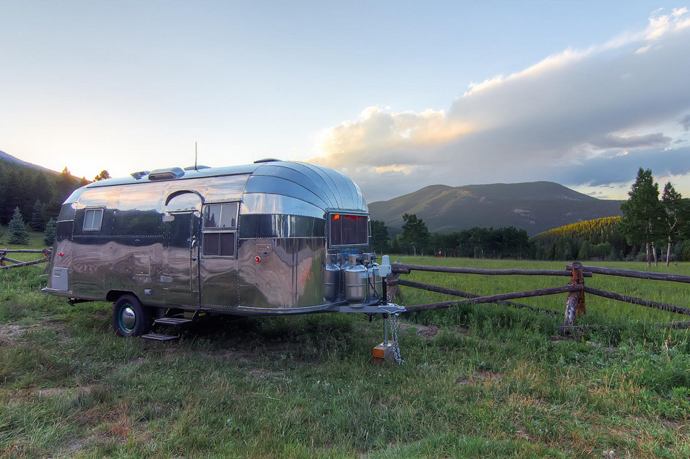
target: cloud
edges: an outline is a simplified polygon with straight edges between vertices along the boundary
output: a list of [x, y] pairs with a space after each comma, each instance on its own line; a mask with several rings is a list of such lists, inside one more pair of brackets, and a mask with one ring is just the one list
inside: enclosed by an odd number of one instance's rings
[[659, 151], [655, 149], [645, 149], [636, 151], [623, 155], [607, 156], [603, 155], [563, 169], [560, 172], [556, 170], [552, 171], [554, 179], [564, 184], [585, 184], [589, 186], [599, 186], [604, 187], [609, 184], [627, 182], [634, 178], [639, 167], [652, 169], [656, 176], [671, 176], [687, 174], [690, 170], [690, 147], [685, 147], [672, 150]]
[[683, 127], [685, 131], [689, 131], [690, 129], [690, 114], [686, 114], [680, 121], [680, 123]]
[[666, 147], [671, 143], [672, 139], [661, 132], [643, 135], [619, 136], [621, 135], [608, 134], [599, 139], [593, 139], [590, 143], [593, 147], [603, 149], [625, 149], [651, 147]]
[[[340, 168], [357, 180], [370, 200], [389, 197], [435, 183], [456, 184], [551, 179], [571, 183], [569, 177], [587, 181], [582, 172], [596, 173], [592, 166], [605, 159], [626, 156], [633, 162], [638, 150], [660, 167], [676, 156], [664, 152], [676, 144], [668, 126], [681, 124], [687, 131], [690, 124], [690, 98], [690, 20], [687, 9], [681, 8], [666, 14], [654, 14], [645, 30], [619, 36], [609, 41], [583, 50], [567, 49], [515, 73], [495, 76], [471, 85], [447, 110], [426, 110], [422, 112], [400, 112], [380, 107], [368, 107], [357, 118], [328, 129], [323, 133], [318, 162]], [[596, 172], [597, 182], [605, 183], [608, 171]]]

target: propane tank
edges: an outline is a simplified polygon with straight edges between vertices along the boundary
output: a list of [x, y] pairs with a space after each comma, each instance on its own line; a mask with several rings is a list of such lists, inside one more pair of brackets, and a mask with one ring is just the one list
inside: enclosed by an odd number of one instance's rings
[[368, 299], [371, 301], [381, 298], [381, 280], [380, 269], [378, 264], [372, 261], [368, 269]]
[[347, 301], [361, 304], [366, 300], [368, 289], [368, 271], [366, 267], [359, 262], [359, 256], [355, 254], [350, 254], [348, 261], [348, 265], [344, 268], [345, 287], [345, 296]]
[[340, 291], [342, 272], [341, 266], [340, 266], [337, 254], [328, 254], [326, 258], [326, 262], [324, 276], [324, 296], [327, 301], [334, 301], [338, 298]]

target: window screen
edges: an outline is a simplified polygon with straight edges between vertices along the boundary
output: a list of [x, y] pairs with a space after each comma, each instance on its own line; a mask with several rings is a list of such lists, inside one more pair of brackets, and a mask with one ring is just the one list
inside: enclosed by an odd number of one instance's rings
[[227, 233], [204, 233], [203, 238], [203, 254], [210, 256], [234, 256], [235, 248], [235, 232], [229, 232]]
[[103, 209], [86, 209], [85, 211], [83, 225], [83, 231], [100, 231], [102, 223], [103, 213]]
[[363, 245], [368, 243], [368, 217], [359, 215], [332, 214], [330, 218], [330, 245]]
[[205, 206], [204, 211], [204, 219], [203, 224], [205, 228], [209, 229], [213, 228], [222, 229], [233, 229], [237, 227], [237, 217], [238, 203], [235, 202], [228, 203], [210, 204]]

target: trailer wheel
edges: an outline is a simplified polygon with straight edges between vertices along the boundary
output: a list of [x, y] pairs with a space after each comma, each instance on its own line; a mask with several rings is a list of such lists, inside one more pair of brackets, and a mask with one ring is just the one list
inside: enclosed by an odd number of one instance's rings
[[142, 305], [136, 297], [132, 295], [127, 294], [119, 297], [113, 305], [113, 327], [117, 335], [125, 337], [132, 336], [138, 336], [146, 333], [151, 329], [152, 319], [151, 312], [149, 308]]

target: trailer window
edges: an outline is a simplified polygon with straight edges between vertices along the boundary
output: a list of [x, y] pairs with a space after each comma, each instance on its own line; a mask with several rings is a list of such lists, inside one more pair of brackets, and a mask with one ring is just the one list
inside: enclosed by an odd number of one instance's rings
[[203, 254], [209, 256], [234, 256], [235, 248], [235, 232], [229, 232], [227, 233], [204, 233], [203, 238]]
[[85, 211], [83, 225], [83, 231], [100, 231], [102, 223], [103, 215], [103, 209], [86, 209]]
[[204, 207], [204, 228], [233, 229], [237, 227], [237, 220], [238, 202], [227, 203], [209, 204]]
[[363, 245], [368, 243], [368, 217], [360, 215], [332, 214], [330, 218], [330, 245]]

